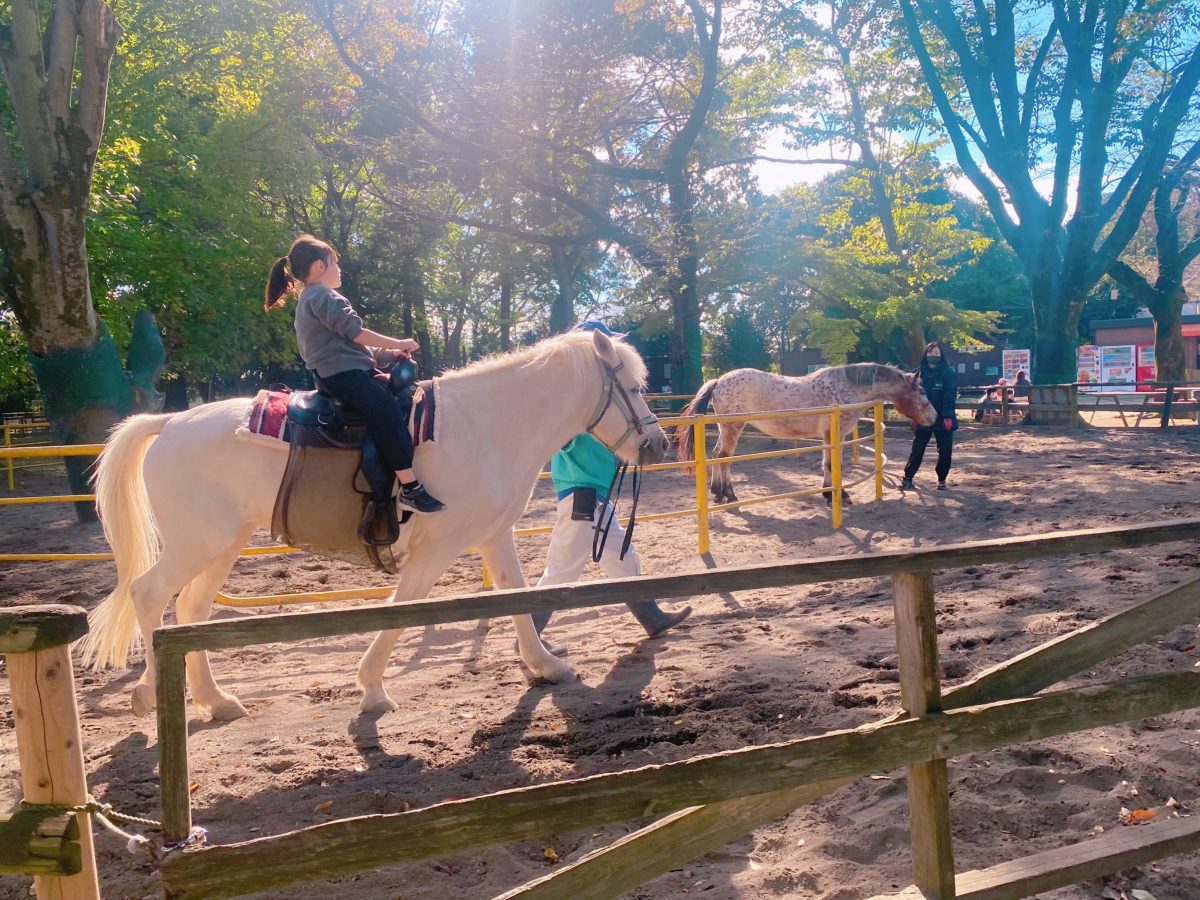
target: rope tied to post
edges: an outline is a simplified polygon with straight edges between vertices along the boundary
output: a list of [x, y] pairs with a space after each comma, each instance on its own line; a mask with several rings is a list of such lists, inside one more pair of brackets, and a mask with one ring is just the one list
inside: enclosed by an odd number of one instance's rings
[[122, 829], [115, 822], [137, 825], [143, 828], [161, 832], [163, 826], [158, 821], [121, 812], [108, 803], [99, 801], [89, 793], [87, 803], [71, 806], [51, 804], [32, 803], [23, 799], [19, 802], [22, 809], [32, 811], [56, 811], [87, 814], [105, 829], [123, 840], [129, 853], [135, 855], [141, 851], [148, 853], [154, 860], [159, 861], [171, 853], [195, 845], [203, 844], [207, 836], [207, 830], [198, 826], [192, 827], [187, 837], [177, 842], [155, 842], [151, 838]]

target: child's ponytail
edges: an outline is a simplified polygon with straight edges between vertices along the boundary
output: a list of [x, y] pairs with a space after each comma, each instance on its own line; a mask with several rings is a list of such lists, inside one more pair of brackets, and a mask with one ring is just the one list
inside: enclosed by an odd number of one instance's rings
[[282, 256], [275, 263], [272, 268], [266, 285], [264, 303], [264, 310], [267, 312], [286, 305], [286, 295], [292, 288], [295, 279], [287, 272], [288, 256]]

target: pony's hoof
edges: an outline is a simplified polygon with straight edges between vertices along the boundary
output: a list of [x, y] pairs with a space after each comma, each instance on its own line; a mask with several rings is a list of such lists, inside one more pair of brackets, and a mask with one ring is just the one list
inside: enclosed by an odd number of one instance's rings
[[236, 697], [225, 694], [217, 701], [208, 705], [209, 714], [213, 721], [231, 721], [245, 716], [249, 713]]
[[141, 717], [153, 713], [156, 708], [156, 691], [151, 685], [139, 684], [133, 688], [131, 699], [132, 708], [135, 715]]
[[552, 662], [544, 666], [541, 671], [533, 670], [536, 677], [548, 682], [556, 684], [568, 683], [576, 678], [575, 673], [571, 666], [559, 659], [553, 658]]
[[360, 705], [361, 712], [368, 715], [382, 715], [397, 709], [397, 704], [390, 699], [386, 692], [381, 689], [377, 691], [366, 691]]

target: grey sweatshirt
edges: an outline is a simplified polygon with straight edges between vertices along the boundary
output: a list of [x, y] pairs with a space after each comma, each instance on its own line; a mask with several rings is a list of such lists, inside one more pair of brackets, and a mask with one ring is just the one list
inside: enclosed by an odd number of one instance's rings
[[306, 365], [320, 376], [325, 377], [357, 369], [370, 370], [376, 366], [375, 356], [366, 348], [353, 341], [363, 330], [362, 320], [345, 296], [327, 287], [311, 284], [303, 290], [296, 305], [295, 326], [299, 351]]

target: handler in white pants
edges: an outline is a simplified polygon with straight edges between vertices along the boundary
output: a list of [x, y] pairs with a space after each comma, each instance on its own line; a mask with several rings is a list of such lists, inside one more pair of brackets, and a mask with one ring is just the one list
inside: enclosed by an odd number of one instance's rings
[[[539, 587], [573, 582], [578, 580], [592, 554], [596, 524], [603, 528], [612, 516], [611, 527], [599, 563], [606, 577], [627, 577], [641, 575], [640, 561], [636, 551], [631, 545], [624, 559], [620, 559], [625, 533], [607, 496], [617, 464], [615, 455], [591, 435], [586, 433], [577, 436], [551, 459], [551, 474], [558, 500], [556, 521], [552, 531], [545, 570], [538, 582]], [[650, 637], [656, 637], [686, 619], [692, 611], [690, 605], [673, 613], [666, 613], [651, 599], [626, 604]], [[581, 330], [599, 330], [613, 338], [624, 337], [610, 331], [604, 323], [597, 320], [588, 320], [576, 327]], [[550, 611], [532, 615], [539, 634], [551, 617]]]
[[[590, 490], [582, 486], [565, 486], [561, 490], [544, 573], [536, 584], [540, 587], [576, 582], [592, 556], [595, 525], [604, 527], [612, 516], [611, 526], [599, 563], [606, 577], [612, 578], [637, 576], [641, 574], [640, 558], [632, 544], [624, 559], [620, 558], [626, 531], [617, 518], [612, 504], [601, 498], [611, 480], [609, 471], [604, 488], [594, 489], [595, 509], [591, 520], [573, 519], [577, 492]], [[690, 605], [672, 613], [664, 612], [654, 600], [628, 601], [627, 606], [652, 639], [685, 620], [692, 612]], [[612, 456], [596, 439], [584, 434], [576, 438], [555, 456], [555, 460], [564, 455], [579, 457], [579, 444], [591, 442], [602, 452]], [[540, 633], [552, 615], [549, 611], [532, 614], [534, 623]], [[592, 457], [599, 455], [594, 448], [587, 447], [582, 451]], [[560, 485], [559, 479], [555, 478], [556, 490]]]

